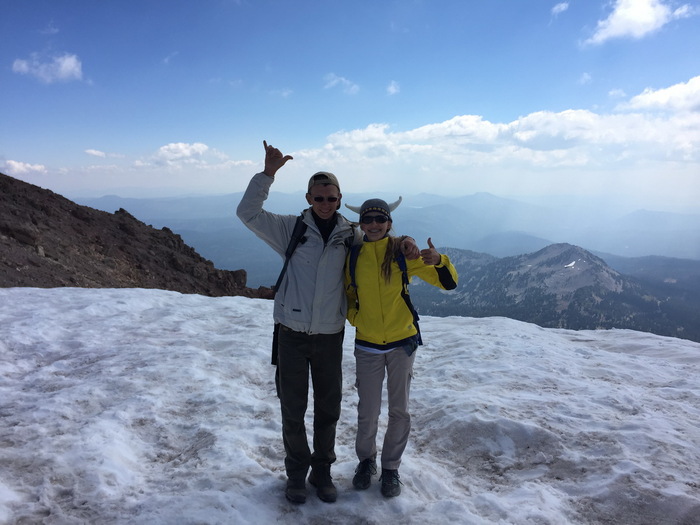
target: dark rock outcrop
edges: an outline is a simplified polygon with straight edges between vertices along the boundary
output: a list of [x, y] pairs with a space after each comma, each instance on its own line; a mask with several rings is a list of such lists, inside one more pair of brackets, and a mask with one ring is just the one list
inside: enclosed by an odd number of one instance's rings
[[77, 204], [53, 192], [21, 181], [0, 173], [0, 287], [35, 287], [154, 288], [212, 296], [242, 296], [271, 298], [270, 288], [253, 289], [246, 287], [246, 270], [227, 271], [215, 268], [212, 262], [202, 257], [179, 236], [167, 228], [158, 230], [136, 219], [123, 208], [112, 214]]

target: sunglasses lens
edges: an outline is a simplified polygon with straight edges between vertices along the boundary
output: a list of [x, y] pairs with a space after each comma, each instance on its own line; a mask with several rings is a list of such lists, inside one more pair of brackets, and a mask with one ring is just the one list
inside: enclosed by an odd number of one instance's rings
[[379, 224], [383, 224], [387, 222], [388, 220], [389, 219], [385, 216], [381, 215], [377, 216], [365, 216], [361, 218], [361, 222], [364, 224], [370, 224], [373, 222], [375, 222]]
[[320, 203], [325, 201], [323, 200], [325, 200], [332, 203], [338, 201], [338, 197], [332, 197], [314, 196], [313, 199], [314, 201]]

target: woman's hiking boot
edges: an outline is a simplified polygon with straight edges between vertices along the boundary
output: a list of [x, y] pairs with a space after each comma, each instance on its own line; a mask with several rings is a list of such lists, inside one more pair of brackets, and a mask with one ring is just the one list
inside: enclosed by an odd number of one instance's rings
[[399, 478], [398, 470], [382, 469], [381, 479], [381, 492], [383, 496], [389, 498], [398, 496], [401, 492], [401, 482]]
[[332, 481], [332, 478], [330, 474], [330, 465], [321, 465], [312, 469], [308, 479], [310, 484], [316, 487], [318, 497], [323, 501], [329, 503], [335, 502], [337, 498], [337, 490]]
[[375, 458], [369, 458], [360, 462], [357, 467], [352, 482], [355, 489], [360, 490], [366, 490], [371, 484], [372, 476], [376, 474], [377, 470]]

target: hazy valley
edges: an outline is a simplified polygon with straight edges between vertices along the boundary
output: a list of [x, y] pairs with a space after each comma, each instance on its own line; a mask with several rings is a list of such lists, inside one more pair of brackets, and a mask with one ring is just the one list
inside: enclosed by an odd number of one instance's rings
[[[410, 290], [421, 314], [439, 316], [504, 316], [545, 326], [578, 329], [627, 328], [700, 341], [700, 215], [624, 209], [599, 202], [560, 202], [545, 206], [526, 203], [482, 193], [469, 196], [450, 198], [428, 195], [407, 196], [393, 215], [397, 232], [412, 235], [424, 246], [428, 236], [451, 256], [460, 274], [459, 287], [448, 294], [417, 283]], [[123, 208], [156, 227], [167, 226], [181, 235], [186, 242], [221, 269], [246, 269], [249, 286], [271, 286], [281, 267], [281, 259], [249, 231], [234, 215], [241, 193], [211, 197], [193, 197], [174, 199], [123, 199], [115, 196], [81, 201], [86, 205], [105, 210]], [[272, 193], [265, 207], [274, 212], [296, 214], [305, 206], [303, 194]], [[343, 199], [352, 204], [361, 203], [368, 195], [349, 195]], [[355, 215], [343, 206], [342, 212], [352, 220]], [[380, 195], [390, 201], [397, 196]]]
[[[422, 245], [430, 235], [436, 245], [485, 253], [498, 257], [502, 257], [534, 252], [551, 244], [569, 243], [598, 254], [610, 254], [611, 265], [621, 257], [631, 258], [655, 255], [674, 258], [700, 260], [700, 214], [659, 212], [635, 209], [614, 201], [576, 200], [553, 202], [546, 206], [497, 197], [490, 194], [478, 194], [453, 198], [423, 194], [404, 197], [403, 202], [393, 214], [397, 232], [413, 235]], [[249, 286], [268, 286], [274, 282], [280, 267], [279, 258], [250, 232], [234, 215], [242, 193], [217, 196], [158, 199], [128, 199], [112, 196], [95, 199], [75, 199], [79, 203], [109, 212], [124, 208], [141, 220], [158, 228], [166, 226], [182, 235], [183, 239], [222, 269], [247, 269]], [[272, 192], [265, 208], [278, 213], [296, 214], [307, 205], [303, 194], [285, 194]], [[345, 203], [358, 204], [369, 198], [369, 194], [353, 194], [342, 197]], [[351, 220], [355, 218], [353, 213], [344, 207], [340, 210]], [[392, 202], [398, 195], [378, 194]]]
[[[643, 239], [643, 228], [648, 228], [645, 244], [653, 254], [654, 240], [663, 236], [671, 253], [634, 257], [606, 254], [559, 239], [582, 239], [586, 228], [559, 230], [560, 237], [548, 237], [546, 232], [565, 227], [564, 213], [553, 227], [555, 212], [486, 194], [449, 200], [428, 195], [408, 197], [393, 216], [399, 232], [412, 234], [422, 245], [430, 235], [438, 247], [450, 255], [461, 276], [457, 289], [446, 294], [416, 281], [410, 292], [423, 315], [477, 317], [507, 317], [548, 327], [579, 329], [624, 328], [700, 341], [700, 260], [669, 256], [673, 253], [692, 253], [699, 248], [697, 216], [665, 215], [653, 229], [644, 220], [636, 230], [633, 218], [648, 217], [643, 211], [604, 221], [611, 226], [595, 238], [616, 243], [623, 251], [631, 249], [630, 238]], [[240, 195], [178, 199], [135, 200], [107, 197], [81, 205], [52, 192], [2, 175], [0, 218], [0, 286], [119, 288], [127, 287], [156, 288], [208, 295], [243, 295], [268, 298], [282, 260], [242, 225], [233, 214]], [[297, 214], [301, 195], [276, 195], [270, 196], [269, 209]], [[586, 214], [602, 222], [604, 212]], [[350, 196], [349, 202], [361, 202], [364, 196]], [[627, 229], [612, 228], [623, 223]], [[592, 222], [582, 224], [592, 230]]]

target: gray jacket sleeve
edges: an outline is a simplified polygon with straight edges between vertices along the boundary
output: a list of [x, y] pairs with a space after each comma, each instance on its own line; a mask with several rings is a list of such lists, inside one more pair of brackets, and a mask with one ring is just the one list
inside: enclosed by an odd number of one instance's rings
[[262, 207], [269, 194], [269, 190], [274, 178], [262, 173], [257, 173], [251, 180], [237, 209], [237, 216], [248, 228], [283, 257], [290, 239], [296, 219], [296, 215], [281, 215], [266, 211]]

